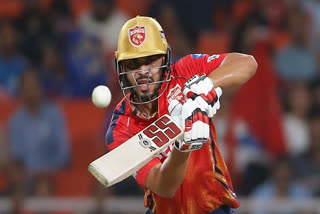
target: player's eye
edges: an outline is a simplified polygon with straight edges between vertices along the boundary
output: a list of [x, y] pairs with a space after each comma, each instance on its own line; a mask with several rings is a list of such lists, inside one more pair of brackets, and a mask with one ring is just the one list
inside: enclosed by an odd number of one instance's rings
[[161, 55], [155, 55], [153, 56], [147, 57], [146, 60], [146, 65], [152, 64], [154, 62], [160, 58], [161, 58]]
[[162, 56], [160, 55], [156, 55], [152, 56], [146, 57], [135, 59], [126, 60], [122, 62], [123, 66], [126, 70], [137, 70], [143, 65], [149, 65], [156, 61], [157, 60]]
[[136, 70], [141, 66], [137, 59], [133, 59], [131, 60], [127, 60], [123, 62], [123, 65], [125, 69], [130, 70]]

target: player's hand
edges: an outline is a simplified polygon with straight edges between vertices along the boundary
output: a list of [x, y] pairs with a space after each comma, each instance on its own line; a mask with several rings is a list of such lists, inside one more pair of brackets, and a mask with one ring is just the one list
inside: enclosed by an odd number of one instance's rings
[[204, 108], [209, 118], [212, 118], [220, 107], [220, 103], [219, 100], [222, 94], [222, 91], [220, 87], [214, 88], [214, 84], [213, 84], [212, 80], [204, 75], [203, 76], [195, 75], [186, 82], [185, 85], [183, 92], [186, 98], [187, 99], [191, 99], [195, 101], [196, 103]]
[[182, 109], [182, 120], [184, 123], [184, 131], [185, 131], [184, 135], [184, 139], [185, 143], [189, 144], [194, 143], [203, 143], [209, 140], [209, 118], [203, 106], [199, 105], [195, 101], [191, 99], [187, 99], [187, 101], [183, 104]]
[[[208, 122], [209, 120], [204, 111], [204, 115], [200, 115], [203, 113], [196, 112], [200, 109], [193, 109], [194, 105], [194, 101], [191, 100], [182, 105], [178, 100], [172, 100], [168, 108], [168, 110], [170, 115], [181, 128], [185, 130], [185, 134], [183, 138], [176, 141], [175, 144], [175, 148], [183, 152], [187, 152], [195, 150], [200, 149], [203, 145], [208, 139], [209, 135], [209, 127]], [[183, 118], [182, 113], [188, 118], [187, 120]], [[205, 119], [206, 123], [200, 120]]]

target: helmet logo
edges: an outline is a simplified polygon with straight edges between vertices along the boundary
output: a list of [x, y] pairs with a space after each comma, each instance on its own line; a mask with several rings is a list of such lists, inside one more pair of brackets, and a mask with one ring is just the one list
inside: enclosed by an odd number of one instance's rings
[[145, 40], [146, 36], [146, 33], [145, 26], [140, 26], [136, 25], [135, 27], [129, 29], [129, 40], [132, 45], [136, 47], [138, 47], [142, 45]]

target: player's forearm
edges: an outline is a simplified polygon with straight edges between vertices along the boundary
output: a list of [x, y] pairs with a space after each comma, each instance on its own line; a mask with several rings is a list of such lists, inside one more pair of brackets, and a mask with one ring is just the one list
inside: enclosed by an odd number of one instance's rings
[[221, 87], [223, 88], [241, 86], [246, 82], [254, 75], [256, 71], [258, 66], [256, 61], [253, 56], [239, 53], [229, 53], [225, 58], [220, 66], [207, 76], [213, 81], [215, 87]]
[[171, 153], [164, 163], [154, 167], [155, 168], [151, 169], [146, 182], [146, 188], [151, 190], [153, 192], [162, 197], [168, 198], [172, 198], [179, 187], [183, 181], [187, 169], [190, 152], [181, 152], [175, 149], [173, 149]]

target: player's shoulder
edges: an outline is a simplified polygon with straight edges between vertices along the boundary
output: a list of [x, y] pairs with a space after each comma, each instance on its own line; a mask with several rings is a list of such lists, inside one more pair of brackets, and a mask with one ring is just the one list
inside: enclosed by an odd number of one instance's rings
[[123, 98], [118, 104], [115, 108], [113, 114], [106, 136], [106, 141], [107, 145], [110, 150], [118, 146], [127, 139], [127, 135], [128, 123], [130, 117], [131, 119], [133, 112], [130, 107], [129, 101], [125, 98]]
[[116, 106], [113, 113], [115, 115], [125, 115], [130, 114], [129, 109], [130, 111], [129, 101], [124, 97]]
[[190, 68], [194, 63], [195, 65], [194, 59], [197, 59], [197, 54], [191, 54], [187, 55], [178, 59], [179, 60], [174, 61], [174, 63], [172, 65], [173, 70], [179, 72], [179, 70], [185, 70], [186, 68]]
[[220, 54], [209, 55], [207, 54], [189, 54], [177, 60], [173, 63], [173, 67], [177, 67], [178, 68], [183, 67], [187, 67], [189, 66], [202, 64], [209, 63], [214, 60], [219, 58], [220, 56]]
[[215, 54], [211, 55], [207, 54], [189, 54], [175, 61], [173, 64], [177, 64], [200, 61], [204, 61], [208, 63], [212, 61], [212, 60], [219, 59], [221, 55], [222, 56], [226, 55], [224, 54]]
[[198, 60], [207, 56], [209, 55], [207, 54], [190, 54], [186, 55], [180, 58], [175, 60], [174, 64], [177, 64], [184, 63], [196, 60]]
[[223, 53], [225, 54], [215, 54], [211, 55], [205, 54], [190, 54], [183, 57], [172, 64], [172, 69], [173, 71], [178, 73], [182, 72], [184, 73], [189, 70], [190, 71], [199, 70], [203, 71], [203, 68], [207, 68], [210, 70], [220, 65], [222, 61], [227, 54], [228, 53]]
[[120, 143], [119, 139], [123, 136], [125, 135], [126, 125], [128, 119], [128, 115], [126, 113], [126, 100], [121, 100], [114, 110], [112, 118], [107, 132], [105, 138], [108, 149], [111, 150], [116, 147], [120, 145]]
[[192, 60], [193, 57], [191, 56], [195, 54], [188, 54], [190, 55], [186, 55], [177, 59], [173, 59], [173, 65], [181, 64], [182, 63], [186, 63]]

